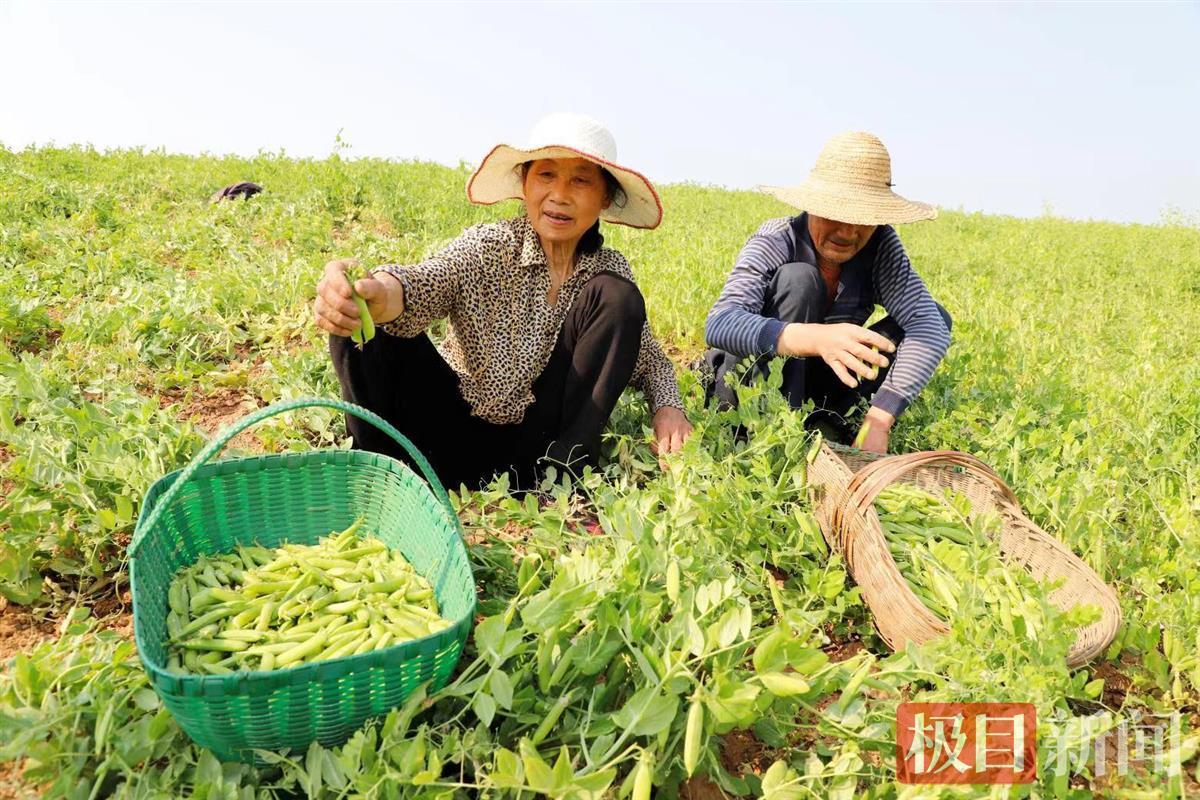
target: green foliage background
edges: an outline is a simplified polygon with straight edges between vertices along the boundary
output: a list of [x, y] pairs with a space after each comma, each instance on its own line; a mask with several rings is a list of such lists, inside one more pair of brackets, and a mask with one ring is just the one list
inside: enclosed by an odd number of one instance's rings
[[[16, 152], [0, 147], [0, 592], [14, 603], [48, 606], [67, 616], [64, 638], [11, 662], [0, 683], [1, 758], [23, 764], [28, 782], [67, 796], [285, 796], [297, 792], [336, 796], [517, 791], [497, 777], [496, 747], [517, 749], [552, 698], [530, 697], [528, 709], [492, 708], [509, 722], [490, 728], [465, 711], [499, 669], [514, 679], [533, 657], [540, 632], [522, 621], [525, 645], [497, 664], [476, 658], [424, 721], [394, 720], [353, 745], [261, 771], [215, 766], [185, 740], [146, 689], [129, 646], [91, 628], [80, 611], [124, 580], [122, 556], [143, 493], [157, 477], [185, 463], [203, 440], [185, 412], [232, 395], [260, 404], [297, 396], [338, 394], [322, 336], [311, 322], [310, 302], [325, 259], [353, 255], [368, 263], [417, 261], [474, 222], [517, 213], [516, 203], [483, 209], [465, 202], [466, 168], [369, 160], [299, 160], [268, 154], [248, 159], [46, 148]], [[900, 422], [892, 449], [964, 449], [996, 467], [1032, 518], [1075, 550], [1118, 590], [1127, 621], [1107, 663], [1131, 682], [1126, 708], [1194, 713], [1200, 669], [1200, 364], [1190, 338], [1200, 326], [1200, 230], [942, 213], [938, 220], [899, 229], [914, 265], [954, 318], [953, 347], [929, 386]], [[547, 485], [545, 509], [505, 499], [504, 487], [459, 497], [474, 538], [473, 555], [494, 616], [517, 604], [513, 544], [504, 532], [520, 527], [551, 571], [574, 574], [582, 557], [626, 565], [608, 586], [658, 609], [667, 557], [687, 558], [694, 586], [734, 578], [738, 589], [722, 601], [754, 608], [753, 633], [738, 635], [747, 655], [777, 626], [762, 571], [767, 564], [786, 573], [785, 599], [800, 649], [820, 651], [861, 638], [871, 654], [814, 676], [812, 696], [754, 700], [755, 735], [796, 772], [781, 787], [725, 772], [714, 742], [703, 763], [726, 791], [824, 797], [862, 790], [895, 797], [887, 721], [903, 686], [942, 699], [1034, 699], [1041, 710], [1082, 717], [1110, 699], [1093, 683], [1099, 664], [1073, 675], [1060, 664], [1068, 623], [1050, 616], [1045, 641], [1011, 641], [981, 620], [960, 626], [944, 645], [890, 657], [871, 630], [866, 610], [809, 528], [802, 482], [792, 485], [808, 442], [792, 415], [769, 395], [750, 391], [740, 418], [756, 433], [748, 451], [728, 437], [733, 418], [702, 409], [693, 379], [681, 379], [698, 432], [672, 472], [659, 474], [646, 447], [643, 400], [628, 393], [614, 420], [605, 475], [592, 476], [588, 503]], [[657, 232], [605, 228], [607, 241], [628, 255], [645, 295], [652, 325], [681, 368], [703, 349], [703, 321], [741, 245], [762, 221], [790, 210], [765, 196], [688, 185], [662, 186], [667, 220]], [[275, 450], [344, 446], [341, 420], [316, 410], [265, 424], [249, 448]], [[615, 791], [644, 751], [657, 754], [656, 783], [671, 796], [678, 792], [680, 711], [663, 741], [611, 761]], [[693, 684], [662, 696], [718, 695], [745, 664], [705, 651], [688, 668]], [[385, 760], [386, 750], [416, 743], [438, 758], [437, 780]], [[839, 696], [861, 663], [872, 663], [876, 691], [820, 711], [821, 698]], [[1193, 777], [1154, 773], [1123, 778], [1129, 789], [1178, 792]], [[267, 188], [250, 202], [209, 204], [213, 190], [250, 179]], [[550, 736], [546, 741], [567, 746], [575, 777], [589, 775], [580, 738]], [[579, 521], [597, 515], [614, 544], [580, 534]], [[1038, 791], [1066, 797], [1081, 789], [1044, 777]], [[49, 680], [73, 662], [91, 683]], [[119, 730], [144, 730], [142, 748], [106, 736]], [[573, 705], [561, 724], [588, 729]], [[577, 631], [599, 610], [576, 608]], [[569, 780], [550, 793], [586, 792]]]

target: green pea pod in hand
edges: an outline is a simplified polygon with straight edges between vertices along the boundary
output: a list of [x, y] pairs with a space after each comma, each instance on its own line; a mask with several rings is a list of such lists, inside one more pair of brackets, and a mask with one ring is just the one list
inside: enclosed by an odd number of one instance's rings
[[863, 444], [865, 441], [870, 429], [870, 420], [864, 420], [861, 428], [852, 445], [855, 449], [861, 449]]
[[354, 289], [355, 279], [348, 272], [345, 277], [350, 286], [352, 298], [358, 307], [361, 322], [360, 326], [351, 333], [351, 338], [360, 349], [375, 336], [375, 326], [366, 302]]

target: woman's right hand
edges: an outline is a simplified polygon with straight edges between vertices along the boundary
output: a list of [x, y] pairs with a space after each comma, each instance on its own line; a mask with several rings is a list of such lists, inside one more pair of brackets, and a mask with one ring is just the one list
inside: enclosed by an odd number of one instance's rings
[[[324, 274], [317, 286], [317, 294], [314, 306], [315, 320], [319, 327], [335, 335], [347, 337], [360, 326], [358, 306], [353, 301], [346, 272], [349, 267], [357, 267], [358, 262], [354, 259], [343, 259], [328, 262], [325, 266]], [[354, 288], [366, 302], [373, 321], [377, 323], [391, 322], [403, 313], [403, 291], [400, 282], [388, 273], [380, 272], [356, 281]]]
[[870, 379], [873, 375], [872, 365], [885, 368], [890, 361], [882, 354], [895, 352], [895, 345], [885, 337], [865, 327], [849, 323], [826, 324], [792, 323], [786, 326], [780, 336], [777, 348], [780, 355], [796, 357], [820, 356], [846, 386], [853, 388], [858, 385], [858, 377]]

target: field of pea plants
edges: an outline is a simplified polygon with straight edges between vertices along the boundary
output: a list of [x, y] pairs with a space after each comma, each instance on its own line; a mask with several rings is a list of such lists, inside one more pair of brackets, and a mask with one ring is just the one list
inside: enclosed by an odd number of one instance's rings
[[[1200, 328], [1200, 229], [1179, 225], [1143, 226], [955, 214], [899, 229], [916, 267], [955, 320], [950, 354], [893, 435], [893, 451], [957, 449], [979, 456], [1007, 481], [1032, 519], [1072, 549], [1117, 591], [1125, 621], [1110, 649], [1089, 665], [1070, 670], [1064, 657], [1085, 612], [1061, 613], [1033, 588], [1013, 624], [977, 605], [965, 607], [942, 640], [894, 654], [882, 642], [841, 558], [827, 550], [813, 516], [804, 469], [813, 439], [773, 392], [747, 388], [737, 412], [708, 410], [688, 365], [702, 350], [703, 320], [744, 240], [765, 219], [790, 212], [769, 197], [688, 185], [664, 186], [665, 224], [653, 233], [606, 228], [607, 241], [628, 255], [645, 293], [651, 323], [677, 364], [695, 434], [664, 472], [649, 451], [643, 398], [626, 393], [605, 439], [605, 465], [573, 486], [559, 478], [520, 498], [498, 484], [480, 492], [454, 492], [478, 589], [477, 623], [448, 685], [418, 693], [338, 747], [265, 755], [266, 764], [223, 763], [188, 739], [150, 686], [133, 643], [126, 551], [144, 495], [155, 479], [186, 464], [215, 432], [259, 407], [298, 396], [339, 396], [324, 337], [312, 323], [311, 302], [325, 260], [351, 254], [369, 263], [416, 262], [472, 223], [517, 213], [517, 206], [478, 208], [464, 200], [465, 168], [368, 160], [186, 157], [154, 153], [0, 149], [0, 797], [273, 798], [665, 797], [898, 798], [938, 796], [938, 787], [900, 785], [896, 771], [896, 708], [903, 701], [1033, 702], [1038, 712], [1038, 775], [1033, 785], [943, 788], [945, 796], [1150, 798], [1200, 796], [1200, 561], [1200, 362], [1193, 337]], [[341, 415], [316, 408], [274, 418], [236, 437], [226, 455], [347, 447]], [[1149, 718], [1179, 723], [1154, 757], [1117, 758], [1115, 741], [1124, 721]], [[247, 179], [266, 187], [250, 201], [209, 203], [214, 190]]]

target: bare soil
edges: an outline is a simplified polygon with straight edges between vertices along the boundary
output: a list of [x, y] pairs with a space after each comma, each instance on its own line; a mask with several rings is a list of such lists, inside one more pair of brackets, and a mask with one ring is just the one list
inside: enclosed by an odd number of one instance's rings
[[[730, 774], [737, 777], [750, 773], [761, 776], [780, 755], [779, 753], [756, 738], [750, 730], [734, 730], [720, 737], [720, 757], [723, 768]], [[723, 800], [730, 796], [705, 774], [699, 773], [680, 785], [680, 800]]]
[[0, 762], [0, 800], [31, 800], [42, 796], [42, 791], [28, 783], [23, 777], [24, 769], [24, 760], [16, 760], [7, 762]]
[[[1126, 654], [1122, 654], [1122, 664], [1117, 664], [1107, 661], [1101, 663], [1094, 669], [1094, 677], [1105, 679], [1102, 698], [1104, 705], [1112, 709], [1120, 709], [1124, 704], [1126, 696], [1132, 685], [1132, 681], [1122, 670]], [[1129, 658], [1133, 658], [1130, 654]]]
[[723, 736], [721, 742], [721, 761], [726, 771], [738, 777], [748, 771], [758, 775], [763, 774], [777, 758], [776, 752], [758, 739], [750, 730], [734, 730]]
[[[260, 407], [260, 400], [243, 390], [231, 388], [220, 388], [208, 395], [188, 400], [179, 413], [180, 418], [192, 423], [207, 435], [212, 436]], [[263, 452], [265, 448], [261, 440], [251, 431], [246, 431], [234, 437], [230, 444], [231, 448], [252, 452]]]
[[861, 652], [866, 649], [861, 640], [855, 639], [847, 641], [839, 641], [835, 639], [823, 649], [831, 662], [839, 662], [847, 660], [857, 655]]
[[30, 650], [43, 642], [57, 638], [57, 633], [55, 621], [26, 608], [0, 600], [3, 607], [0, 611], [0, 663], [7, 663], [16, 653]]
[[101, 620], [105, 628], [114, 631], [131, 640], [134, 638], [131, 594], [128, 588], [118, 595], [108, 594], [95, 603], [92, 609], [93, 614], [96, 618]]
[[681, 784], [679, 797], [683, 800], [723, 800], [729, 797], [724, 791], [705, 774], [699, 773]]

